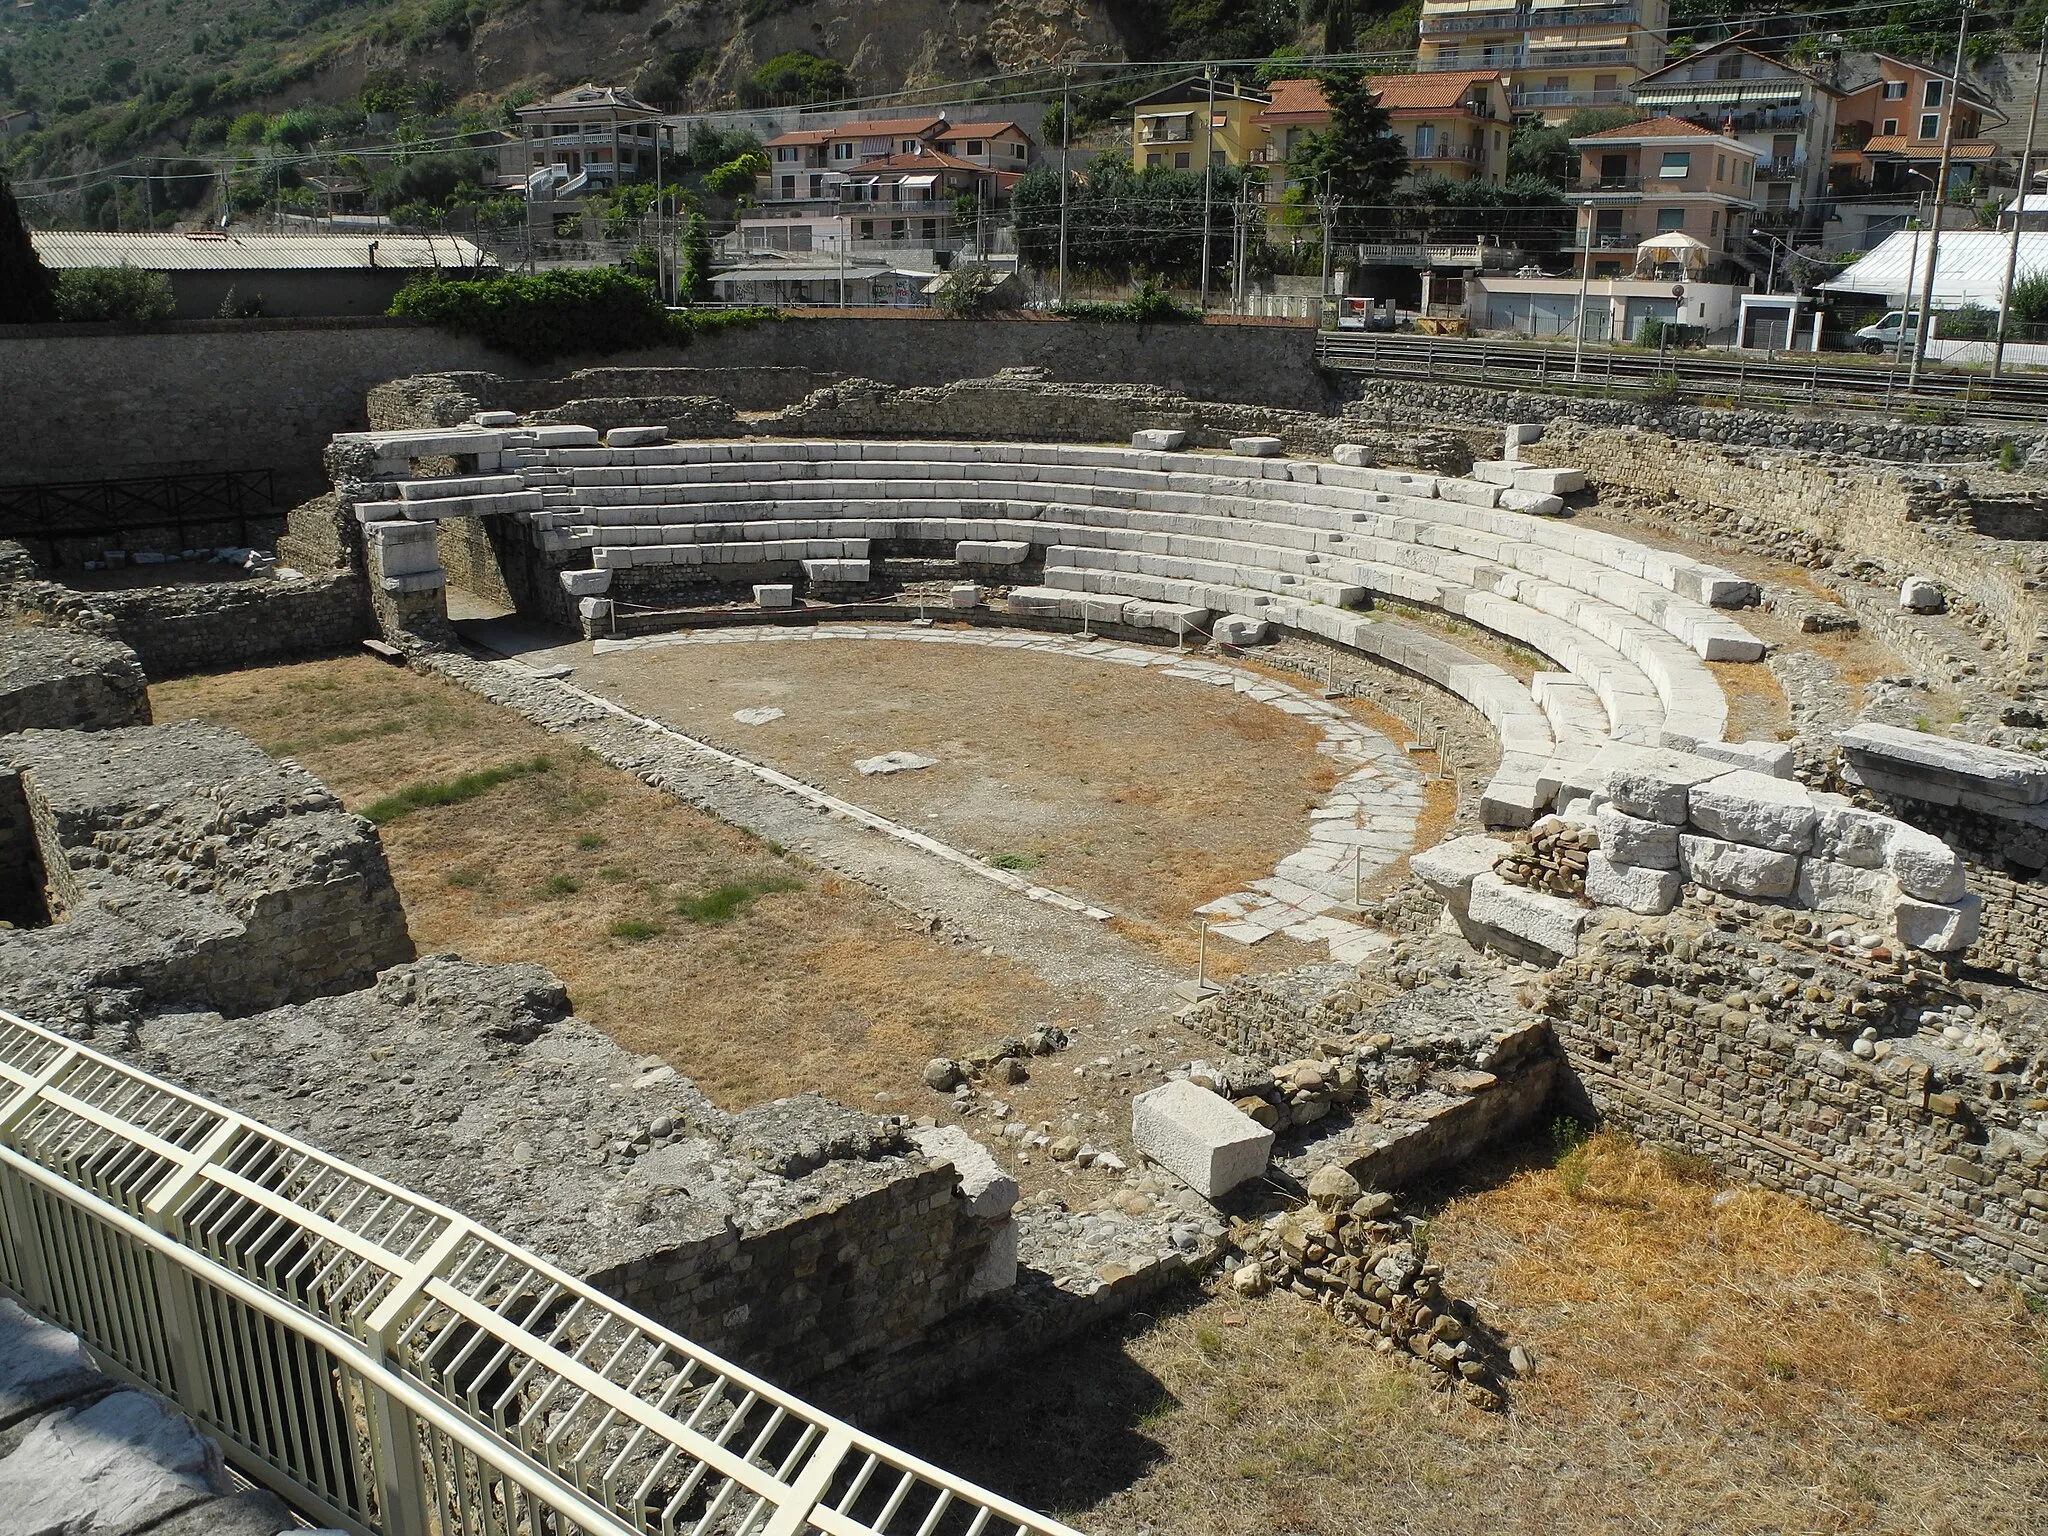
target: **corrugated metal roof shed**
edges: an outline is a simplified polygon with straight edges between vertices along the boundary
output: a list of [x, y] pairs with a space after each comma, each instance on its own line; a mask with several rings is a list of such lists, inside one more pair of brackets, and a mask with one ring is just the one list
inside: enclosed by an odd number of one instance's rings
[[[1937, 309], [1972, 304], [1995, 309], [2001, 300], [2011, 238], [2010, 232], [1944, 230], [1940, 237], [1932, 300]], [[1916, 303], [1931, 254], [1932, 232], [1896, 231], [1840, 275], [1820, 284], [1822, 290], [1884, 296], [1896, 303], [1910, 292]], [[2018, 277], [2048, 270], [2048, 232], [2022, 232], [2017, 270]]]
[[452, 268], [495, 266], [495, 260], [469, 240], [454, 236], [381, 232], [369, 235], [227, 233], [223, 235], [167, 233], [113, 233], [82, 231], [33, 231], [32, 242], [44, 266], [61, 269], [130, 265], [154, 271], [246, 271]]

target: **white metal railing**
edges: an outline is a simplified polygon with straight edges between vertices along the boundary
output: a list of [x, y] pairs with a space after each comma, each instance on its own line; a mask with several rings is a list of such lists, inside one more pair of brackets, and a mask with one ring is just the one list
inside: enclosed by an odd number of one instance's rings
[[915, 1459], [734, 1367], [440, 1205], [18, 1017], [0, 1011], [0, 1287], [49, 1321], [77, 1332], [109, 1369], [178, 1403], [244, 1471], [317, 1520], [366, 1536], [994, 1536], [1077, 1536], [1068, 1528]]

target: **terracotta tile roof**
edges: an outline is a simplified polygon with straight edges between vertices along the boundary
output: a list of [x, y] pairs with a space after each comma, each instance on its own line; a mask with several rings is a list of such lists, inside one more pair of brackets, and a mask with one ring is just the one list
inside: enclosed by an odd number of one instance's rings
[[817, 144], [837, 140], [878, 137], [925, 136], [933, 129], [944, 124], [944, 118], [931, 117], [897, 120], [876, 120], [853, 122], [825, 128], [792, 131], [766, 141], [765, 147]]
[[855, 169], [861, 174], [870, 174], [881, 171], [912, 171], [959, 170], [985, 172], [987, 168], [975, 162], [936, 150], [928, 150], [920, 154], [895, 153], [886, 157], [877, 157], [860, 162]]
[[[1372, 76], [1369, 82], [1380, 105], [1390, 111], [1419, 110], [1443, 111], [1460, 109], [1470, 88], [1475, 84], [1500, 85], [1503, 75], [1495, 70]], [[1318, 81], [1309, 78], [1277, 80], [1269, 87], [1273, 102], [1259, 114], [1261, 120], [1273, 122], [1323, 120], [1330, 112]]]
[[1720, 137], [1714, 131], [1681, 119], [1666, 115], [1602, 130], [1573, 139], [1573, 143], [1605, 139], [1626, 140], [1699, 136]]
[[964, 137], [985, 137], [997, 135], [1007, 130], [1022, 130], [1020, 124], [1012, 120], [979, 122], [953, 125], [937, 136], [941, 142]]
[[[1902, 135], [1879, 135], [1867, 140], [1860, 152], [1864, 154], [1893, 154], [1930, 161], [1938, 160], [1940, 152], [1939, 140], [1913, 141]], [[1952, 158], [1962, 160], [1980, 160], [1996, 158], [1999, 146], [1991, 140], [1959, 140], [1952, 145]]]

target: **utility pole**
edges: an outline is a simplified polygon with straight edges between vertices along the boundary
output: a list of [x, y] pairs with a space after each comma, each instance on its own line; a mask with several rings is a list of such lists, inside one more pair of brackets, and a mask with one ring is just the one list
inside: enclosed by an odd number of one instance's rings
[[1894, 377], [1898, 365], [1904, 358], [1907, 333], [1912, 316], [1912, 285], [1918, 270], [1918, 253], [1922, 220], [1921, 212], [1925, 196], [1924, 192], [1917, 198], [1905, 291], [1904, 308], [1902, 312], [1900, 333], [1895, 348], [1893, 367]]
[[1930, 259], [1923, 281], [1912, 357], [1908, 378], [1908, 394], [1915, 389], [1924, 360], [1932, 319], [1931, 309], [1947, 180], [1951, 165], [1962, 63], [1970, 11], [1969, 0], [1964, 0], [1959, 25], [1953, 72], [1946, 88], [1944, 132], [1933, 200], [1934, 219], [1929, 241]]
[[2037, 56], [2037, 71], [2022, 157], [2019, 168], [2018, 188], [2004, 281], [2002, 288], [1991, 375], [1994, 380], [2001, 376], [2010, 312], [2011, 291], [2015, 280], [2025, 209], [2031, 178], [2031, 156], [2041, 107], [2044, 77], [2048, 75], [2048, 18], [2044, 18], [2042, 36]]
[[1581, 275], [1575, 331], [1573, 379], [1576, 384], [1582, 377], [1583, 352], [1590, 273], [1590, 262], [1594, 225], [1594, 204], [1589, 200], [1582, 205], [1586, 216], [1585, 232], [1581, 256]]
[[1069, 154], [1071, 139], [1070, 89], [1072, 72], [1070, 65], [1063, 78], [1061, 104], [1062, 139], [1060, 161], [1060, 186], [1058, 252], [1057, 304], [1065, 305], [1066, 291], [1068, 256]]
[[1207, 83], [1207, 107], [1205, 116], [1202, 239], [1199, 309], [1206, 314], [1210, 277], [1211, 196], [1213, 177], [1213, 160], [1215, 73], [1212, 65], [1205, 72]]
[[1318, 200], [1322, 223], [1322, 266], [1320, 295], [1322, 308], [1328, 306], [1333, 272], [1333, 254], [1335, 202], [1329, 190], [1329, 176], [1326, 171], [1324, 192]]

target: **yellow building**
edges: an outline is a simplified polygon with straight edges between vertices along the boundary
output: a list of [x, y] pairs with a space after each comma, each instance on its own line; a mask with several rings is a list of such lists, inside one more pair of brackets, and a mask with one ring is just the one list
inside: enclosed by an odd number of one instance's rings
[[1206, 154], [1209, 163], [1218, 166], [1247, 164], [1267, 140], [1259, 115], [1271, 102], [1266, 94], [1235, 83], [1195, 76], [1134, 101], [1131, 159], [1136, 170], [1150, 167], [1200, 171]]
[[1631, 105], [1631, 85], [1640, 76], [1663, 66], [1670, 0], [1422, 0], [1418, 71], [1507, 70], [1517, 86], [1509, 104], [1518, 113], [1533, 112], [1560, 123], [1580, 108]]

